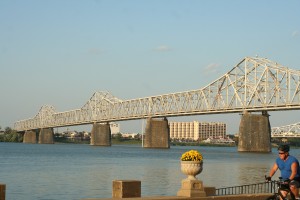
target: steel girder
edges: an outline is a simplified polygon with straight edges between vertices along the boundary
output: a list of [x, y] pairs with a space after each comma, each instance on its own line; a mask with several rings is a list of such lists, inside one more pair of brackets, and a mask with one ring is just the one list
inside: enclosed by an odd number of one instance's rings
[[300, 122], [297, 123], [288, 125], [287, 125], [279, 127], [273, 127], [271, 130], [271, 137], [300, 137]]
[[52, 109], [42, 107], [41, 111], [33, 118], [15, 122], [15, 129], [19, 131], [50, 127], [58, 127], [114, 121], [137, 119], [152, 117], [160, 117], [226, 113], [242, 112], [246, 110], [250, 112], [260, 111], [300, 109], [300, 87], [300, 71], [287, 68], [277, 63], [264, 58], [252, 57], [244, 57], [233, 69], [202, 89], [161, 95], [135, 99], [127, 100], [122, 100], [118, 99], [107, 92], [96, 92], [86, 104], [80, 109], [57, 113]]

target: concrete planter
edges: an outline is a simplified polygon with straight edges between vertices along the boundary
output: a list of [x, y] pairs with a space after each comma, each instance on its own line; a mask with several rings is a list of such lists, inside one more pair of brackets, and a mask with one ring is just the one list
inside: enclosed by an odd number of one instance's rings
[[181, 161], [181, 169], [182, 173], [188, 176], [187, 180], [197, 180], [196, 175], [200, 174], [202, 172], [203, 168], [203, 161]]

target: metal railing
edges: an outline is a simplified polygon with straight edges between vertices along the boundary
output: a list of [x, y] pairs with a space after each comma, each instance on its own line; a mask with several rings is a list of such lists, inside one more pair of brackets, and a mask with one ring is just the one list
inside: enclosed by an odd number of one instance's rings
[[221, 188], [216, 189], [216, 196], [230, 195], [247, 194], [267, 193], [274, 193], [277, 187], [276, 182], [272, 182], [266, 182], [253, 184], [236, 186]]

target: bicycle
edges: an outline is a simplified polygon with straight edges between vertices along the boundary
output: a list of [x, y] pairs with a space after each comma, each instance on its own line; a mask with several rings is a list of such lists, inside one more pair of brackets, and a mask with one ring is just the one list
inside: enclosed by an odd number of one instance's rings
[[[267, 182], [271, 182], [277, 185], [277, 191], [275, 191], [273, 196], [270, 197], [266, 200], [289, 200], [288, 195], [289, 194], [290, 194], [291, 200], [295, 200], [295, 198], [293, 194], [292, 194], [290, 190], [288, 181], [284, 179], [283, 180], [280, 176], [278, 181], [269, 181]], [[280, 192], [282, 191], [286, 191], [287, 192], [286, 196], [282, 196], [284, 195]]]

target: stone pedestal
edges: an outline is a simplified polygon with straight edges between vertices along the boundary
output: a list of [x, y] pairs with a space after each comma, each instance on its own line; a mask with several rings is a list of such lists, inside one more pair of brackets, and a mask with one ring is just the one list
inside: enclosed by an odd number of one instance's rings
[[181, 189], [177, 192], [177, 196], [192, 197], [205, 197], [206, 195], [206, 191], [205, 193], [202, 181], [198, 180], [193, 180], [185, 179], [183, 180], [182, 181], [182, 185]]
[[204, 190], [206, 194], [206, 196], [215, 196], [216, 194], [216, 188], [215, 187], [211, 187], [208, 186], [204, 187]]
[[5, 200], [6, 186], [5, 184], [0, 183], [0, 200]]
[[113, 190], [112, 197], [115, 198], [126, 198], [137, 197], [141, 197], [141, 181], [137, 180], [114, 180], [113, 183]]

